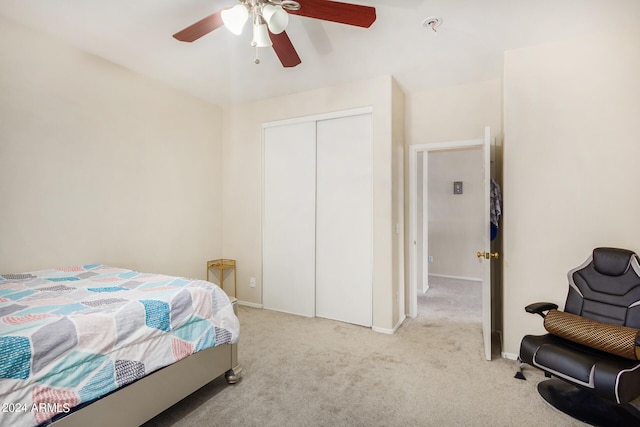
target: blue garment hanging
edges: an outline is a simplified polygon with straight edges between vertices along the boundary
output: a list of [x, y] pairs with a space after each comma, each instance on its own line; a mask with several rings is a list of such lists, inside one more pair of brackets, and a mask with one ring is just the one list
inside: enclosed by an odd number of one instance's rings
[[501, 189], [498, 183], [492, 178], [491, 180], [490, 195], [490, 206], [491, 240], [494, 240], [498, 232], [499, 222], [502, 212], [502, 200]]

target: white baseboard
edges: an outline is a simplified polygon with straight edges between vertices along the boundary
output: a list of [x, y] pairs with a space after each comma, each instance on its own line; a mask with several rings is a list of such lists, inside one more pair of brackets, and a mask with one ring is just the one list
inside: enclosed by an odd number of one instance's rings
[[475, 281], [482, 282], [481, 278], [466, 277], [458, 276], [447, 275], [437, 274], [429, 274], [429, 276], [446, 278], [453, 279], [462, 280]]
[[242, 301], [238, 300], [238, 304], [241, 305], [250, 307], [255, 308], [261, 309], [264, 307], [262, 306], [264, 305], [255, 303], [244, 301]]
[[375, 332], [393, 335], [402, 324], [406, 318], [407, 317], [403, 315], [402, 317], [396, 325], [392, 329], [376, 327], [377, 326], [372, 326], [372, 330]]
[[423, 288], [421, 287], [418, 288], [418, 294], [426, 294], [429, 288], [428, 284], [426, 287], [427, 288], [423, 290]]
[[[393, 335], [402, 324], [407, 317], [403, 315], [403, 316], [399, 321], [394, 327], [393, 329], [381, 328], [372, 325], [372, 330], [376, 332], [381, 333]], [[240, 305], [251, 307], [253, 308], [264, 309], [263, 305], [261, 304], [238, 300], [237, 303]], [[300, 316], [300, 314], [270, 309], [270, 310], [282, 312], [288, 314], [292, 314]], [[305, 317], [307, 316], [302, 316]]]
[[511, 353], [501, 352], [501, 356], [506, 359], [513, 360], [517, 360], [519, 355]]

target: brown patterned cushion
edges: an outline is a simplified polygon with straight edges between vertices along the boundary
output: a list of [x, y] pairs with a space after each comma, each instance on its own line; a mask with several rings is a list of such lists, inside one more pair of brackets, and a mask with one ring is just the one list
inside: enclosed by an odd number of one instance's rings
[[586, 346], [630, 359], [635, 360], [640, 360], [640, 347], [636, 346], [636, 340], [640, 332], [640, 330], [623, 326], [609, 324], [589, 319], [569, 313], [556, 310], [550, 310], [544, 320], [544, 327], [550, 333]]

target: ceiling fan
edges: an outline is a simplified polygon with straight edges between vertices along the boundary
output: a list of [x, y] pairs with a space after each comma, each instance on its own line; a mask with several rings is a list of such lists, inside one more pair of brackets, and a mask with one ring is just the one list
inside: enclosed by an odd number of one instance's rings
[[[252, 18], [253, 30], [253, 37], [252, 46], [259, 47], [272, 47], [284, 67], [294, 67], [300, 64], [301, 60], [292, 43], [285, 31], [290, 14], [366, 28], [370, 27], [376, 19], [376, 9], [372, 7], [327, 0], [239, 0], [239, 5], [222, 9], [182, 30], [172, 36], [178, 40], [185, 42], [192, 42], [215, 30], [223, 25], [235, 34], [240, 35], [247, 19]], [[255, 62], [260, 63], [256, 56]]]

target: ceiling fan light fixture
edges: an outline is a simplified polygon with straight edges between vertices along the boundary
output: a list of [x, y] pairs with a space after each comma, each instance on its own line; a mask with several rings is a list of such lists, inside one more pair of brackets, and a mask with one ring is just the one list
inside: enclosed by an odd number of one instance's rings
[[221, 12], [221, 17], [224, 24], [227, 29], [236, 35], [240, 35], [247, 20], [249, 16], [249, 12], [246, 6], [242, 4], [239, 4], [229, 9], [227, 9]]
[[283, 8], [288, 10], [297, 11], [301, 9], [301, 6], [299, 2], [292, 0], [283, 0], [280, 2]]
[[376, 20], [376, 8], [340, 1], [314, 0], [237, 0], [237, 4], [233, 7], [229, 6], [223, 8], [172, 35], [177, 40], [183, 42], [193, 42], [208, 34], [222, 26], [226, 26], [234, 34], [241, 35], [244, 26], [250, 17], [252, 21], [252, 45], [256, 50], [256, 57], [254, 62], [259, 63], [258, 55], [259, 47], [272, 47], [277, 57], [285, 68], [295, 67], [301, 63], [301, 59], [285, 30], [288, 26], [289, 14], [293, 14], [305, 17], [363, 28], [369, 28]]
[[269, 32], [266, 24], [262, 18], [258, 17], [255, 21], [253, 27], [253, 40], [252, 45], [256, 47], [272, 47], [272, 42], [269, 36]]
[[281, 6], [269, 4], [265, 4], [262, 8], [262, 15], [267, 24], [268, 28], [271, 32], [275, 34], [279, 34], [283, 32], [286, 28], [288, 24], [289, 20], [289, 15]]

